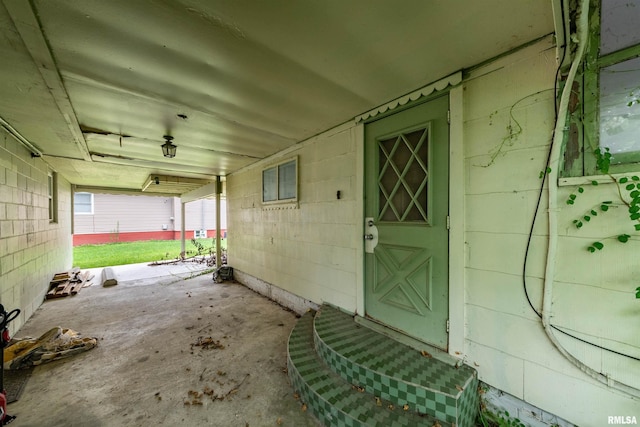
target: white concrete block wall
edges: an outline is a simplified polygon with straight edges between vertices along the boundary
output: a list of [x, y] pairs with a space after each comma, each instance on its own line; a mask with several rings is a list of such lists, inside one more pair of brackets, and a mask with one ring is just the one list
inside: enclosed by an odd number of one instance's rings
[[[464, 176], [451, 176], [451, 185], [464, 185], [464, 219], [465, 253], [453, 254], [464, 258], [465, 317], [465, 361], [478, 370], [481, 381], [577, 425], [594, 426], [607, 424], [608, 416], [627, 415], [640, 417], [640, 401], [594, 380], [562, 356], [548, 338], [539, 319], [526, 302], [522, 282], [524, 253], [554, 124], [555, 47], [551, 37], [467, 73], [463, 86]], [[362, 278], [361, 225], [362, 195], [357, 136], [359, 129], [348, 123], [341, 128], [324, 134], [276, 156], [228, 177], [229, 263], [246, 274], [317, 303], [329, 302], [355, 312]], [[640, 313], [632, 292], [637, 285], [637, 242], [622, 246], [606, 241], [614, 249], [593, 255], [584, 250], [591, 241], [626, 231], [615, 220], [591, 224], [592, 228], [578, 231], [570, 224], [577, 210], [563, 203], [573, 187], [561, 187], [560, 236], [553, 300], [553, 322], [594, 343], [638, 355], [638, 324]], [[300, 207], [275, 210], [261, 207], [261, 170], [290, 156], [299, 156], [300, 180]], [[530, 298], [535, 307], [541, 307], [548, 241], [547, 201], [545, 191], [533, 235], [526, 273]], [[638, 386], [639, 363], [560, 336], [561, 343], [596, 370]], [[601, 199], [612, 199], [613, 186], [601, 186], [581, 196], [584, 210]], [[522, 413], [530, 413], [532, 406], [522, 403]], [[335, 190], [342, 190], [343, 200], [335, 200]]]
[[49, 221], [48, 202], [48, 165], [40, 158], [32, 158], [29, 152], [13, 138], [0, 129], [0, 301], [7, 311], [17, 308], [21, 309], [21, 316], [10, 325], [12, 333], [20, 327], [33, 313], [43, 301], [51, 278], [54, 273], [68, 270], [72, 265], [71, 222], [71, 185], [58, 174], [58, 209], [57, 222], [53, 223]]
[[[466, 273], [466, 360], [478, 370], [480, 379], [499, 389], [578, 425], [593, 426], [607, 424], [608, 415], [640, 415], [640, 402], [595, 381], [561, 356], [546, 335], [537, 316], [527, 305], [522, 284], [522, 272], [525, 247], [540, 184], [539, 174], [544, 168], [554, 122], [553, 89], [556, 62], [550, 38], [471, 72], [464, 84], [464, 130], [466, 193], [465, 199]], [[636, 327], [640, 314], [632, 294], [634, 272], [633, 243], [626, 247], [632, 252], [590, 255], [585, 249], [595, 235], [611, 235], [597, 226], [586, 233], [577, 232], [570, 222], [579, 212], [564, 203], [571, 189], [562, 188], [561, 193], [561, 236], [556, 262], [557, 270], [553, 303], [553, 323], [585, 339], [637, 355], [640, 344]], [[640, 386], [640, 363], [593, 348], [561, 335], [560, 340], [572, 354], [588, 363], [595, 369]], [[547, 251], [547, 204], [545, 191], [529, 254], [527, 273], [528, 288], [533, 304], [540, 310]], [[597, 187], [585, 201], [586, 205], [611, 197], [608, 190]]]
[[[357, 166], [354, 125], [349, 124], [327, 132], [273, 158], [227, 177], [227, 193], [229, 236], [228, 249], [230, 266], [301, 297], [319, 303], [328, 302], [356, 312], [357, 284], [356, 277], [362, 266], [357, 248], [361, 241], [362, 218], [361, 213], [362, 191], [356, 187], [356, 172]], [[261, 174], [263, 169], [293, 156], [298, 156], [299, 202], [297, 206], [263, 206], [261, 199]], [[337, 191], [341, 191], [341, 198], [337, 200]]]

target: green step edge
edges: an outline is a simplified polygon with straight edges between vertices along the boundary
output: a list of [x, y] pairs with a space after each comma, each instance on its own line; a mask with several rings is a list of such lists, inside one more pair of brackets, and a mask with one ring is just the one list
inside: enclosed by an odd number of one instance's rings
[[[428, 415], [423, 415], [394, 406], [393, 410], [389, 409], [390, 401], [380, 400], [380, 407], [373, 395], [361, 391], [345, 381], [322, 362], [315, 352], [313, 340], [313, 320], [315, 313], [310, 311], [300, 318], [290, 335], [287, 350], [288, 374], [293, 387], [312, 414], [325, 426], [348, 427], [362, 426], [403, 427], [424, 426], [431, 427], [436, 423], [436, 419]], [[442, 427], [451, 427], [450, 423], [438, 421]]]
[[380, 334], [354, 322], [351, 316], [331, 306], [324, 304], [314, 319], [314, 346], [317, 353], [331, 369], [349, 383], [362, 387], [366, 392], [390, 401], [396, 405], [408, 404], [410, 409], [462, 427], [470, 427], [475, 425], [479, 406], [477, 371], [465, 364], [457, 368], [433, 358], [426, 358], [416, 350]]

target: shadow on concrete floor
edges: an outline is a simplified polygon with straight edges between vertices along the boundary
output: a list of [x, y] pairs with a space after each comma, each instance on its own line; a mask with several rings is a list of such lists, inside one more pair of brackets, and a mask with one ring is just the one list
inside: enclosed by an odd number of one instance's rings
[[192, 265], [155, 266], [116, 266], [119, 284], [113, 287], [100, 287], [97, 273], [93, 285], [74, 296], [46, 301], [17, 333], [16, 337], [37, 336], [54, 326], [62, 326], [99, 339], [98, 347], [85, 353], [36, 367], [20, 400], [10, 405], [8, 412], [19, 417], [13, 422], [15, 426], [185, 426], [319, 426], [312, 416], [303, 411], [290, 386], [286, 372], [286, 345], [289, 333], [297, 320], [295, 314], [237, 283], [214, 284], [211, 273], [198, 276]]

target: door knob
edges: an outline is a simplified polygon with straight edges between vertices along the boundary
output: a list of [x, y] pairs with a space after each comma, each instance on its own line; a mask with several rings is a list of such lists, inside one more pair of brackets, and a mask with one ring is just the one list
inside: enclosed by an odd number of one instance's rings
[[375, 224], [373, 217], [366, 217], [364, 223], [365, 224], [364, 231], [364, 249], [365, 253], [374, 253], [374, 250], [378, 243], [378, 229]]

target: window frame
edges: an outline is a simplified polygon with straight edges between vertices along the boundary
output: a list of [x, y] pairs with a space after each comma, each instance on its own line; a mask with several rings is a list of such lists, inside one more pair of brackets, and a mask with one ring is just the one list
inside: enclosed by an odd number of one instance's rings
[[58, 223], [58, 185], [57, 174], [55, 171], [49, 170], [47, 174], [47, 187], [48, 209], [48, 215], [50, 223]]
[[[74, 215], [94, 215], [94, 194], [89, 192], [75, 192], [74, 195]], [[78, 212], [76, 209], [78, 205], [78, 204], [75, 198], [75, 196], [81, 194], [86, 194], [90, 195], [90, 211], [88, 212]], [[84, 205], [86, 204], [82, 204], [80, 205]]]
[[[261, 184], [262, 194], [261, 199], [263, 205], [286, 204], [289, 203], [297, 203], [299, 198], [299, 165], [298, 156], [294, 156], [286, 159], [262, 169], [261, 174]], [[286, 198], [281, 197], [280, 181], [281, 167], [293, 162], [294, 163], [295, 175], [294, 173], [295, 179], [293, 186], [294, 196]], [[269, 172], [271, 171], [275, 171], [275, 181], [272, 183], [268, 183], [275, 187], [275, 198], [269, 200], [265, 200], [265, 172]]]
[[[594, 152], [600, 149], [600, 134], [601, 130], [600, 109], [600, 78], [602, 70], [607, 67], [640, 57], [640, 43], [604, 54], [600, 57], [601, 0], [592, 0], [590, 14], [588, 47], [583, 60], [581, 75], [576, 79], [577, 85], [574, 89], [579, 94], [574, 93], [573, 108], [570, 112], [569, 125], [569, 132], [566, 139], [564, 166], [562, 177], [581, 176], [598, 176], [604, 173], [597, 168], [597, 158]], [[612, 163], [609, 167], [609, 174], [625, 173], [640, 170], [640, 150], [623, 155], [631, 160], [616, 164]], [[575, 155], [578, 151], [580, 159]]]

